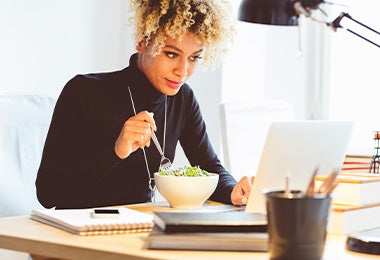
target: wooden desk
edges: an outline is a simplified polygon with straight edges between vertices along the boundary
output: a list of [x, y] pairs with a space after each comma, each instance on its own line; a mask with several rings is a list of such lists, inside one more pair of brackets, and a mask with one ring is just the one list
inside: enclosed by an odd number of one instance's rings
[[[149, 233], [142, 233], [119, 235], [95, 236], [82, 236], [74, 235], [64, 231], [32, 220], [27, 216], [19, 216], [15, 217], [0, 218], [0, 248], [9, 249], [52, 258], [71, 259], [78, 259], [82, 260], [91, 259], [105, 259], [109, 260], [118, 259], [197, 259], [217, 260], [230, 259], [243, 259], [269, 260], [268, 253], [243, 252], [203, 251], [150, 250], [146, 249], [145, 239]], [[324, 260], [328, 260], [343, 259], [347, 260], [362, 259], [378, 259], [378, 256], [359, 254], [344, 250], [345, 240], [345, 236], [329, 235], [325, 247]], [[145, 212], [160, 211], [171, 210], [166, 206], [157, 206], [150, 204], [137, 204], [128, 206], [128, 207]]]

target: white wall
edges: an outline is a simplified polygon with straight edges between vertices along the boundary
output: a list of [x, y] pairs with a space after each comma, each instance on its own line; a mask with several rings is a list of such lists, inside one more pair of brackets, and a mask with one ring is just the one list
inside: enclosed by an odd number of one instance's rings
[[[65, 83], [76, 74], [94, 72], [118, 70], [127, 66], [130, 56], [135, 50], [131, 27], [128, 21], [128, 0], [68, 0], [62, 1], [40, 0], [1, 0], [0, 17], [0, 74], [0, 94], [39, 94], [57, 97], [61, 91]], [[220, 69], [215, 71], [203, 71], [199, 70], [189, 82], [200, 100], [202, 110], [207, 123], [209, 134], [217, 152], [220, 148], [219, 141], [219, 109], [221, 82], [220, 84], [221, 73]], [[184, 156], [180, 150], [175, 163], [181, 164], [186, 163]]]
[[[0, 94], [22, 94], [27, 93], [58, 96], [65, 83], [75, 75], [81, 73], [118, 70], [128, 65], [129, 56], [135, 51], [131, 28], [128, 23], [128, 0], [70, 0], [62, 1], [40, 0], [31, 1], [25, 0], [2, 0], [2, 6], [0, 10], [0, 72]], [[252, 100], [266, 97], [286, 100], [294, 106], [298, 118], [311, 117], [307, 106], [311, 103], [308, 99], [309, 93], [305, 85], [309, 85], [304, 65], [311, 57], [307, 55], [300, 59], [297, 55], [299, 50], [297, 27], [271, 27], [238, 22], [239, 33], [236, 44], [224, 66], [214, 71], [199, 69], [189, 83], [197, 95], [206, 121], [211, 140], [217, 153], [221, 156], [219, 104], [223, 99], [245, 99]], [[183, 154], [180, 150], [174, 163], [181, 164], [186, 162]], [[232, 72], [231, 66], [239, 72]], [[305, 42], [305, 35], [301, 38]]]
[[[237, 21], [237, 40], [234, 48], [223, 65], [222, 82], [222, 101], [245, 101], [254, 102], [261, 99], [278, 99], [286, 101], [294, 107], [295, 115], [297, 119], [314, 119], [319, 117], [320, 111], [320, 95], [322, 95], [320, 70], [322, 50], [320, 49], [321, 43], [321, 30], [325, 29], [322, 25], [315, 23], [308, 19], [300, 18], [300, 26], [271, 26]], [[233, 1], [235, 15], [237, 18], [240, 1]]]
[[282, 99], [287, 101], [293, 105], [298, 116], [303, 117], [305, 113], [304, 95], [306, 95], [304, 86], [305, 62], [305, 58], [298, 58], [298, 36], [297, 27], [269, 26], [242, 22], [238, 22], [238, 40], [235, 47], [223, 66], [223, 84], [222, 99], [226, 101], [243, 101], [254, 102], [258, 100], [266, 98], [273, 99]]
[[[380, 122], [378, 108], [380, 93], [380, 49], [374, 45], [358, 37], [343, 29], [339, 29], [336, 33], [330, 33], [331, 43], [331, 54], [327, 62], [330, 66], [330, 74], [329, 81], [330, 89], [329, 109], [327, 112], [330, 118], [353, 121], [355, 124], [349, 148], [349, 153], [356, 154], [372, 155], [376, 153], [374, 135], [374, 131], [380, 131]], [[378, 11], [380, 8], [380, 1], [376, 0], [344, 0], [343, 3], [347, 4], [351, 7], [347, 11], [352, 17], [379, 32], [380, 32], [380, 22]], [[350, 29], [376, 43], [380, 45], [380, 35], [376, 34], [353, 22], [346, 18], [341, 21], [342, 26]], [[338, 16], [342, 9], [337, 7], [332, 10], [334, 17]]]
[[0, 33], [1, 37], [0, 46], [0, 68], [1, 74], [0, 93], [10, 93], [15, 94], [34, 93], [57, 96], [66, 82], [76, 74], [97, 71], [118, 69], [125, 64], [126, 58], [122, 55], [124, 50], [122, 33], [127, 29], [123, 26], [122, 12], [126, 1], [84, 0], [78, 1], [72, 0], [60, 1], [38, 0], [34, 1], [20, 0], [2, 0], [0, 14]]

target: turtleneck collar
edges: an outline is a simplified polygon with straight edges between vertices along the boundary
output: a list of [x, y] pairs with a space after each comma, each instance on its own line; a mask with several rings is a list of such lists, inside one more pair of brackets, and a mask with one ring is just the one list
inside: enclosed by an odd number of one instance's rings
[[156, 103], [160, 103], [164, 101], [165, 95], [160, 92], [153, 86], [145, 75], [138, 67], [137, 62], [138, 54], [136, 53], [130, 57], [129, 65], [128, 69], [129, 68], [131, 75], [129, 82], [129, 86], [136, 101], [141, 102]]

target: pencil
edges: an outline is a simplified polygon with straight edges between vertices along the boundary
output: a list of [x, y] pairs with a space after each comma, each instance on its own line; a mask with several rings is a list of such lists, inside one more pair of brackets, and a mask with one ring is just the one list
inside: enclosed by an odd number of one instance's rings
[[315, 178], [318, 172], [319, 167], [316, 167], [316, 168], [313, 173], [310, 181], [305, 194], [305, 197], [312, 197], [314, 196], [315, 188]]
[[318, 192], [318, 193], [325, 194], [326, 192], [326, 191], [330, 190], [330, 186], [333, 186], [336, 178], [339, 172], [338, 170], [335, 170], [329, 174], [321, 186], [319, 187]]

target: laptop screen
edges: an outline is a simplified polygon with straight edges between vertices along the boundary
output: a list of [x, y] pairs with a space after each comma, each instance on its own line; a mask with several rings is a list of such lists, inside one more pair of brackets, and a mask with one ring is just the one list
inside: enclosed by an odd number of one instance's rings
[[269, 129], [261, 156], [253, 185], [246, 208], [246, 212], [253, 212], [266, 213], [265, 197], [263, 194], [263, 189], [285, 189], [286, 177], [289, 181], [289, 189], [294, 190], [294, 189], [304, 191], [309, 183], [314, 170], [318, 167], [318, 175], [327, 175], [334, 170], [342, 167], [353, 125], [352, 122], [342, 121], [316, 120], [295, 120], [293, 121], [277, 121], [272, 123]]

